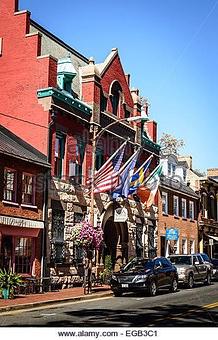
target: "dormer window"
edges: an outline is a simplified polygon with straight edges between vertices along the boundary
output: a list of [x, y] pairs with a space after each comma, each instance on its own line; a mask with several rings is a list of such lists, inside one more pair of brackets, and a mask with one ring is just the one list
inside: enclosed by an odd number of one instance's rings
[[58, 76], [57, 80], [58, 86], [60, 89], [66, 91], [71, 94], [72, 92], [71, 87], [72, 89], [72, 81], [73, 79], [76, 75], [77, 74], [75, 69], [72, 63], [70, 56], [66, 57], [68, 58], [65, 58], [58, 60], [58, 65], [57, 72]]
[[110, 93], [111, 102], [112, 106], [112, 113], [117, 116], [119, 115], [119, 110], [121, 94], [122, 94], [122, 89], [118, 81], [115, 81], [112, 85]]

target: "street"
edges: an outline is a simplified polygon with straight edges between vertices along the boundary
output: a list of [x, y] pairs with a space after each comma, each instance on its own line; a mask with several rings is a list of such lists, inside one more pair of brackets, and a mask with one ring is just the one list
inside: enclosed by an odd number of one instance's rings
[[199, 285], [192, 289], [180, 289], [177, 293], [173, 294], [166, 291], [160, 291], [158, 295], [154, 297], [150, 297], [146, 295], [136, 295], [130, 293], [121, 297], [111, 297], [75, 303], [62, 303], [49, 307], [40, 307], [38, 310], [34, 309], [6, 312], [2, 313], [0, 317], [0, 325], [3, 326], [17, 327], [21, 326], [34, 327], [38, 326], [45, 327], [146, 327], [214, 327], [218, 326], [218, 282], [215, 282], [210, 286]]

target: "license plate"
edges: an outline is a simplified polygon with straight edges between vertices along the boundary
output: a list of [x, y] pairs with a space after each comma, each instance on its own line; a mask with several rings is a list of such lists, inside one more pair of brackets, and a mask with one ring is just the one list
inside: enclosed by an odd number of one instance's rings
[[128, 288], [128, 284], [122, 284], [121, 287], [124, 288]]

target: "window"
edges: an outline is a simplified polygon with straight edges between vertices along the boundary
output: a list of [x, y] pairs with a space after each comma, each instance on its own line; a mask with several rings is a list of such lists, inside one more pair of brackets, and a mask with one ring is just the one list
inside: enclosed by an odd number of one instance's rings
[[103, 95], [105, 94], [101, 93], [100, 106], [100, 108], [101, 112], [105, 112], [107, 108], [107, 97]]
[[55, 144], [55, 162], [54, 175], [60, 178], [62, 177], [63, 171], [63, 163], [65, 151], [65, 140], [64, 136], [61, 135], [57, 135], [56, 137]]
[[173, 177], [175, 174], [176, 168], [175, 164], [172, 164], [172, 173]]
[[171, 176], [171, 163], [168, 163], [168, 176]]
[[130, 112], [127, 108], [125, 104], [124, 103], [124, 108], [125, 118], [129, 118], [130, 116]]
[[182, 254], [187, 254], [187, 239], [182, 239]]
[[117, 116], [119, 115], [118, 113], [119, 110], [120, 100], [122, 89], [120, 85], [117, 81], [115, 81], [112, 86], [111, 91], [111, 99], [112, 109], [112, 113]]
[[186, 207], [186, 199], [183, 199], [182, 197], [182, 218], [187, 218]]
[[179, 201], [178, 196], [173, 196], [173, 214], [176, 216], [180, 215], [179, 214]]
[[24, 274], [25, 273], [31, 274], [31, 263], [33, 247], [33, 240], [30, 238], [15, 238], [15, 272]]
[[167, 214], [168, 214], [168, 194], [166, 192], [162, 192], [162, 213]]
[[186, 182], [187, 170], [185, 169], [183, 169], [183, 181]]
[[34, 205], [35, 203], [35, 190], [34, 186], [35, 182], [35, 178], [33, 175], [24, 173], [22, 175], [22, 203], [25, 204]]
[[203, 264], [203, 261], [200, 255], [197, 255], [197, 257], [199, 264]]
[[64, 210], [55, 209], [53, 210], [52, 211], [52, 256], [53, 260], [57, 263], [63, 263], [65, 259], [64, 246], [64, 224], [65, 214]]
[[17, 173], [16, 171], [11, 169], [5, 168], [4, 171], [4, 200], [10, 201], [12, 202], [16, 202], [16, 195], [17, 177]]
[[102, 149], [97, 149], [96, 156], [96, 170], [99, 170], [102, 166], [104, 163], [104, 154]]
[[195, 252], [195, 244], [194, 240], [190, 240], [190, 254], [196, 253]]
[[192, 220], [194, 220], [194, 202], [193, 201], [189, 201], [189, 218]]

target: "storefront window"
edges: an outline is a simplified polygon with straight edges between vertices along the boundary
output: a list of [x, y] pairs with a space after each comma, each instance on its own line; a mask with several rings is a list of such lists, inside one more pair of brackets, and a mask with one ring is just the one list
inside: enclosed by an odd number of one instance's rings
[[17, 173], [16, 171], [11, 169], [5, 168], [4, 171], [4, 200], [10, 201], [12, 202], [16, 202], [16, 187], [17, 177]]
[[34, 176], [29, 174], [23, 173], [22, 178], [22, 203], [27, 204], [33, 205], [35, 203], [34, 200], [34, 180], [35, 180]]
[[31, 264], [33, 244], [33, 240], [30, 238], [15, 238], [15, 254], [14, 252], [15, 258], [15, 272], [18, 273], [22, 273], [22, 274], [26, 273], [30, 274], [31, 272]]

